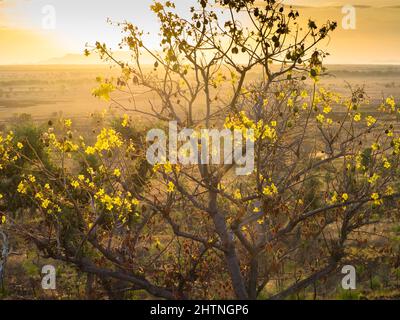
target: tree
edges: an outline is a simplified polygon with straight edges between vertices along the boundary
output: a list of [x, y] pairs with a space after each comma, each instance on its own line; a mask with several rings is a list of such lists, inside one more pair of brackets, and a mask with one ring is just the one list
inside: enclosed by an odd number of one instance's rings
[[[319, 26], [311, 19], [303, 28], [298, 22], [300, 13], [275, 1], [201, 1], [190, 10], [190, 20], [177, 15], [174, 2], [154, 3], [151, 8], [160, 21], [161, 51], [153, 50], [146, 45], [143, 32], [129, 22], [116, 24], [126, 32], [120, 47], [130, 49], [132, 61], [119, 61], [105, 44], [97, 43], [85, 53], [97, 52], [103, 59], [121, 67], [121, 76], [116, 79], [99, 79], [99, 87], [92, 93], [135, 117], [127, 115], [100, 131], [94, 144], [75, 138], [70, 119], [63, 121], [56, 134], [52, 126], [42, 138], [54, 160], [51, 168], [44, 166], [39, 156], [33, 158], [18, 187], [18, 193], [26, 196], [32, 205], [30, 216], [41, 217], [23, 224], [10, 220], [9, 228], [33, 242], [49, 257], [73, 264], [83, 272], [96, 275], [111, 293], [122, 285], [129, 291], [144, 290], [152, 295], [168, 299], [225, 297], [243, 299], [255, 299], [266, 294], [271, 298], [285, 298], [321, 281], [334, 272], [342, 262], [351, 262], [351, 251], [368, 227], [395, 219], [394, 213], [398, 210], [400, 137], [395, 136], [395, 126], [363, 112], [369, 100], [362, 89], [352, 90], [350, 99], [319, 87], [319, 79], [325, 71], [322, 63], [326, 53], [316, 48], [338, 26], [333, 21]], [[235, 165], [177, 165], [166, 162], [150, 166], [146, 159], [145, 128], [140, 129], [135, 123], [137, 114], [164, 129], [170, 121], [176, 121], [179, 128], [223, 128], [255, 133], [255, 171], [248, 176], [239, 177], [234, 174]], [[399, 108], [391, 97], [380, 105], [380, 112], [394, 122]], [[1, 150], [18, 158], [22, 156], [12, 138]], [[153, 57], [154, 65], [151, 69], [141, 63], [144, 55]], [[137, 102], [138, 95], [143, 95], [148, 102], [141, 105]], [[271, 283], [277, 283], [275, 293], [265, 288]], [[13, 166], [7, 159], [3, 166]]]

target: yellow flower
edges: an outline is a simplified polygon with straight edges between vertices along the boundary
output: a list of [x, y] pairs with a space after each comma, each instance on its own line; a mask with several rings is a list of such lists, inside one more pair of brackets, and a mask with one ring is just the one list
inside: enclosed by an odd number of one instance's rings
[[319, 114], [316, 118], [317, 122], [321, 123], [322, 124], [324, 122], [325, 118], [325, 116], [321, 114]]
[[121, 198], [120, 197], [116, 197], [113, 199], [113, 203], [118, 207], [121, 207], [123, 203], [122, 202]]
[[105, 190], [104, 189], [100, 189], [95, 195], [94, 197], [96, 200], [100, 198], [105, 194]]
[[38, 192], [35, 196], [36, 199], [41, 200], [43, 199], [43, 194], [40, 192]]
[[23, 182], [21, 180], [20, 184], [19, 184], [17, 189], [18, 193], [22, 194], [26, 194], [27, 193], [27, 189]]
[[335, 204], [337, 201], [337, 196], [338, 196], [337, 192], [334, 192], [334, 193], [331, 198], [329, 202], [331, 205]]
[[121, 176], [121, 172], [120, 169], [115, 169], [113, 173], [115, 177], [120, 177]]
[[108, 151], [112, 149], [110, 148], [121, 147], [123, 143], [121, 139], [120, 138], [120, 134], [119, 134], [113, 129], [108, 129], [104, 128], [101, 132], [99, 136], [97, 137], [97, 141], [94, 147], [97, 151], [101, 152], [102, 151]]
[[7, 143], [8, 142], [11, 142], [13, 140], [14, 136], [14, 132], [12, 131], [10, 131], [6, 138]]
[[111, 98], [110, 95], [115, 89], [114, 85], [110, 83], [101, 83], [99, 87], [93, 90], [92, 93], [95, 97], [98, 97], [106, 101], [110, 101]]
[[36, 178], [34, 176], [30, 175], [29, 174], [28, 178], [30, 182], [35, 183], [36, 182]]
[[164, 166], [165, 173], [168, 174], [173, 172], [173, 168], [170, 162], [167, 162]]
[[247, 88], [242, 88], [241, 90], [241, 94], [245, 96], [246, 98], [250, 96], [251, 92], [246, 89]]
[[4, 195], [0, 194], [0, 200], [4, 197], [2, 196]]
[[168, 184], [168, 188], [167, 192], [170, 193], [174, 192], [175, 190], [175, 186], [173, 182], [169, 182]]
[[20, 142], [17, 143], [17, 148], [21, 150], [22, 148], [23, 150], [24, 145]]
[[378, 174], [374, 173], [373, 176], [368, 179], [368, 182], [371, 184], [375, 184], [380, 177]]
[[50, 203], [51, 202], [47, 199], [45, 199], [44, 201], [43, 199], [41, 206], [45, 209], [47, 209], [49, 207]]
[[270, 186], [266, 186], [263, 190], [263, 194], [266, 196], [272, 196], [278, 194], [278, 189], [275, 184], [272, 183]]
[[388, 186], [385, 193], [387, 196], [392, 196], [394, 193], [395, 195], [395, 193], [394, 189], [390, 186]]
[[302, 90], [304, 91], [301, 91], [300, 96], [303, 98], [307, 98], [308, 96], [308, 92], [306, 90]]
[[332, 110], [333, 109], [329, 106], [325, 106], [323, 110], [323, 111], [325, 114], [329, 114]]
[[121, 124], [123, 127], [128, 127], [129, 123], [129, 116], [126, 114], [123, 115], [123, 120]]
[[88, 147], [85, 152], [86, 154], [91, 155], [95, 154], [95, 150], [96, 151], [94, 147]]
[[357, 122], [361, 121], [361, 117], [362, 118], [360, 113], [357, 113], [354, 117], [354, 121]]
[[241, 193], [239, 189], [237, 189], [237, 191], [236, 189], [233, 196], [235, 198], [233, 199], [240, 200], [242, 199], [242, 197]]
[[261, 219], [257, 220], [257, 222], [259, 225], [263, 225], [265, 222], [265, 220], [264, 219]]
[[385, 169], [390, 169], [391, 167], [391, 163], [387, 160], [389, 159], [384, 158], [383, 161], [383, 165]]
[[349, 197], [350, 196], [346, 193], [345, 192], [342, 196], [342, 198], [344, 201], [348, 201]]
[[74, 181], [71, 182], [71, 186], [75, 188], [76, 190], [79, 186], [79, 182], [74, 180]]
[[370, 127], [374, 125], [377, 121], [374, 117], [370, 116], [369, 115], [366, 119], [367, 123], [367, 126]]
[[374, 143], [371, 147], [373, 151], [376, 151], [380, 149], [380, 145], [378, 143]]
[[112, 198], [112, 197], [107, 194], [104, 194], [104, 190], [102, 189], [95, 195], [96, 199], [99, 199], [102, 204], [104, 204], [107, 210], [111, 212], [114, 207], [114, 202], [119, 201]]
[[386, 100], [386, 104], [390, 107], [391, 107], [392, 111], [395, 111], [396, 103], [392, 95], [390, 98], [389, 96]]
[[66, 119], [64, 122], [64, 124], [66, 128], [70, 128], [72, 125], [72, 121], [70, 119]]
[[277, 121], [271, 121], [271, 125], [272, 127], [276, 127], [277, 125]]
[[231, 73], [231, 82], [234, 86], [237, 82], [238, 80], [238, 75], [236, 73], [232, 72]]
[[2, 216], [1, 220], [1, 224], [5, 224], [6, 222], [6, 217], [4, 216]]
[[379, 194], [378, 193], [374, 193], [371, 195], [371, 199], [374, 200], [374, 204], [377, 205], [381, 205], [383, 204], [383, 200], [381, 199]]

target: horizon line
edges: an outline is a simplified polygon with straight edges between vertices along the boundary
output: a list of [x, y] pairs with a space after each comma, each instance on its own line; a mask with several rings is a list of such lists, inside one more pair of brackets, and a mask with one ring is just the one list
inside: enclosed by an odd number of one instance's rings
[[[70, 63], [58, 63], [60, 64], [54, 63], [24, 63], [18, 64], [14, 63], [8, 64], [4, 64], [0, 63], [0, 67], [9, 67], [16, 66], [20, 67], [29, 66], [73, 66], [77, 67], [80, 66], [110, 66], [109, 64], [105, 63], [80, 63], [76, 64]], [[341, 63], [326, 63], [322, 65], [329, 66], [339, 66], [344, 65], [365, 66], [400, 66], [400, 62], [392, 62], [384, 63], [386, 62], [368, 63], [352, 63], [345, 62]], [[153, 65], [150, 63], [146, 64], [143, 64], [143, 66], [148, 66], [152, 67]]]

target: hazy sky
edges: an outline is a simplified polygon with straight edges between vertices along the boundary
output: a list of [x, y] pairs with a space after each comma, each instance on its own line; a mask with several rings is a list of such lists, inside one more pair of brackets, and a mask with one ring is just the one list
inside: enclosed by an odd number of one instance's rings
[[[93, 43], [97, 40], [108, 43], [112, 46], [116, 45], [121, 35], [118, 29], [107, 24], [107, 16], [115, 21], [129, 20], [155, 35], [157, 34], [157, 21], [148, 8], [153, 0], [114, 0], [110, 1], [100, 0], [0, 0], [0, 64], [15, 64], [38, 63], [54, 57], [60, 57], [69, 53], [82, 53], [86, 43]], [[369, 63], [400, 64], [400, 0], [327, 0], [288, 0], [283, 3], [304, 6], [300, 11], [304, 18], [313, 18], [319, 21], [324, 21], [329, 19], [338, 21], [340, 28], [333, 36], [326, 48], [332, 55], [329, 62], [334, 63]], [[355, 30], [345, 30], [340, 26], [343, 18], [342, 8], [346, 3], [356, 6], [356, 14], [357, 22]], [[43, 20], [50, 14], [53, 7], [55, 11], [55, 28], [49, 30], [43, 29]], [[195, 2], [195, 0], [177, 0], [178, 7], [183, 11]], [[158, 39], [156, 35], [147, 39], [155, 46]]]

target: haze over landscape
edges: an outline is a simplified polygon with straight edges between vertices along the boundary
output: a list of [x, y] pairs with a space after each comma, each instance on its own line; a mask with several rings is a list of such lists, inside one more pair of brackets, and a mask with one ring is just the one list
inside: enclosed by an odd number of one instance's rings
[[[87, 44], [92, 45], [97, 41], [103, 42], [116, 51], [114, 56], [123, 61], [129, 61], [130, 57], [129, 53], [118, 48], [121, 35], [120, 29], [107, 23], [108, 17], [113, 21], [131, 21], [149, 33], [144, 38], [149, 47], [158, 50], [160, 41], [157, 20], [149, 9], [153, 0], [134, 1], [116, 0], [111, 2], [88, 0], [84, 1], [26, 0], [0, 0], [0, 83], [0, 114], [4, 120], [22, 112], [34, 115], [37, 118], [45, 118], [55, 112], [61, 111], [71, 115], [85, 114], [108, 107], [107, 103], [94, 98], [91, 93], [97, 75], [107, 75], [110, 71], [97, 55], [84, 56], [83, 52]], [[398, 94], [400, 84], [396, 81], [400, 73], [400, 67], [390, 66], [400, 64], [400, 58], [398, 54], [400, 50], [400, 0], [371, 1], [373, 0], [352, 1], [352, 5], [356, 8], [356, 24], [354, 30], [343, 29], [342, 21], [345, 14], [342, 10], [347, 1], [288, 0], [283, 2], [286, 6], [293, 5], [300, 10], [303, 25], [311, 18], [321, 22], [332, 20], [338, 21], [339, 27], [330, 38], [320, 44], [320, 48], [330, 53], [325, 61], [334, 77], [324, 80], [340, 91], [346, 87], [345, 81], [366, 86], [376, 101], [384, 94]], [[183, 15], [187, 14], [189, 8], [196, 1], [176, 0], [178, 11]], [[142, 54], [142, 63], [152, 65], [155, 60], [149, 56]], [[364, 66], [344, 67], [345, 63]], [[241, 24], [251, 23], [244, 19]], [[50, 28], [46, 27], [50, 20]]]

